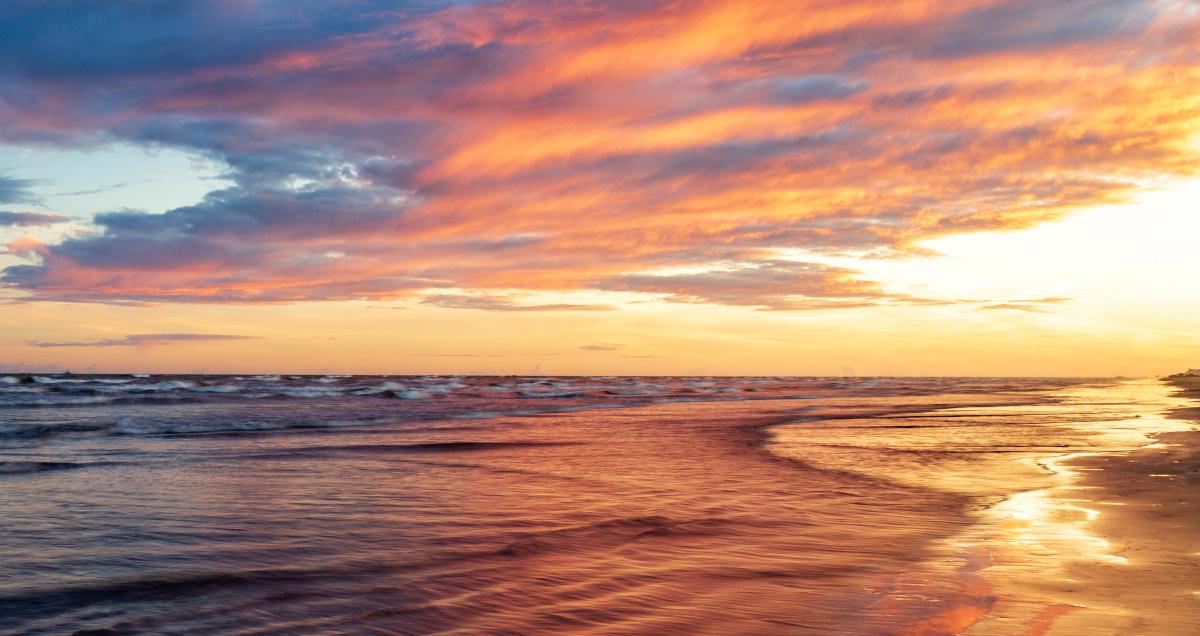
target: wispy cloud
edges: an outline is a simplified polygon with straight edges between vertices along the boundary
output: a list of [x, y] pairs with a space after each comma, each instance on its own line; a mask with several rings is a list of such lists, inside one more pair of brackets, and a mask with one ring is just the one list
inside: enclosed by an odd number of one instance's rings
[[11, 177], [0, 174], [0, 204], [15, 203], [25, 203], [34, 202], [35, 198], [30, 189], [35, 183], [31, 180]]
[[1056, 305], [1071, 302], [1072, 298], [1058, 297], [1043, 297], [1045, 298], [1023, 299], [1017, 299], [999, 303], [989, 304], [979, 307], [982, 310], [998, 310], [1019, 311], [1035, 313], [1046, 313], [1046, 305]]
[[446, 308], [517, 312], [578, 311], [611, 311], [617, 308], [613, 306], [600, 304], [576, 304], [562, 303], [540, 304], [520, 304], [513, 300], [502, 297], [478, 295], [441, 294], [426, 296], [420, 303]]
[[589, 351], [614, 351], [619, 350], [625, 347], [625, 345], [621, 343], [594, 343], [580, 346], [579, 349]]
[[68, 347], [112, 347], [135, 346], [157, 346], [181, 343], [259, 339], [255, 336], [220, 334], [164, 333], [160, 334], [132, 334], [120, 338], [88, 341], [69, 342], [55, 341], [30, 341], [26, 343], [32, 346], [45, 348]]
[[0, 211], [0, 227], [28, 227], [49, 225], [69, 221], [71, 217], [59, 214], [51, 213], [20, 212], [4, 211]]
[[888, 304], [922, 303], [926, 300], [886, 292], [876, 283], [861, 279], [854, 270], [812, 263], [779, 260], [747, 261], [726, 264], [724, 268], [686, 274], [630, 274], [596, 282], [598, 288], [660, 294], [668, 301], [686, 303], [710, 303], [753, 306], [759, 309], [781, 311], [860, 308]]
[[[886, 294], [852, 270], [780, 264], [773, 255], [789, 249], [824, 255], [916, 254], [922, 240], [954, 233], [1029, 227], [1089, 205], [1124, 199], [1152, 177], [1200, 174], [1200, 161], [1189, 141], [1200, 123], [1199, 15], [1186, 3], [1127, 0], [968, 1], [952, 3], [794, 0], [618, 3], [505, 0], [480, 4], [423, 2], [384, 12], [366, 2], [355, 9], [307, 1], [251, 4], [231, 13], [220, 3], [180, 3], [152, 11], [122, 2], [67, 11], [47, 3], [14, 2], [0, 18], [0, 143], [85, 143], [101, 139], [197, 152], [226, 163], [231, 186], [180, 209], [96, 214], [96, 233], [57, 241], [0, 273], [0, 284], [36, 300], [205, 303], [417, 298], [430, 289], [474, 290], [479, 296], [434, 294], [429, 305], [502, 311], [599, 310], [605, 305], [527, 305], [491, 296], [509, 291], [638, 290], [676, 302], [716, 303], [768, 310], [849, 308], [923, 301]], [[30, 182], [0, 176], [0, 203], [29, 199]], [[708, 273], [656, 277], [644, 273], [682, 269]]]
[[978, 308], [982, 310], [1000, 310], [1019, 311], [1035, 313], [1044, 313], [1045, 310], [1035, 305], [1030, 304], [1012, 303], [995, 303], [997, 304], [986, 305]]
[[1016, 303], [1041, 304], [1060, 304], [1072, 302], [1074, 299], [1067, 297], [1040, 297], [1042, 298], [1019, 299], [1012, 300], [1011, 302]]
[[104, 193], [127, 187], [129, 184], [125, 182], [120, 182], [95, 188], [81, 190], [69, 191], [55, 193], [56, 196], [87, 196]]

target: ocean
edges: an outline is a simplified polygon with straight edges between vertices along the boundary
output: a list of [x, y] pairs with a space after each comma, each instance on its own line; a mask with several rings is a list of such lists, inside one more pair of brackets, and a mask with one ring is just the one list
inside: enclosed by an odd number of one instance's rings
[[[1000, 532], [1008, 564], [1043, 572], [1067, 559], [1116, 557], [1074, 517], [1036, 512], [1056, 502], [1037, 496], [1073, 477], [1054, 463], [1075, 456], [1140, 448], [1167, 427], [1168, 390], [1156, 381], [962, 378], [303, 376], [0, 375], [0, 634], [194, 634], [696, 634], [953, 634], [994, 610], [1000, 584], [987, 576]], [[1022, 549], [1015, 532], [1037, 545]]]

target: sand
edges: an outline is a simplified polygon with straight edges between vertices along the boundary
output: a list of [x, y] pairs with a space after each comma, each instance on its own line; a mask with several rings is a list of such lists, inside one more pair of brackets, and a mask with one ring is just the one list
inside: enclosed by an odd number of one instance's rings
[[[1044, 634], [1052, 636], [1101, 635], [1180, 635], [1200, 633], [1200, 429], [1150, 434], [1155, 442], [1134, 451], [1109, 454], [1085, 454], [1064, 459], [1055, 467], [1063, 477], [1058, 486], [1024, 496], [1038, 498], [1040, 535], [1021, 540], [1023, 531], [1009, 507], [1008, 526], [986, 538], [994, 562], [980, 570], [997, 601], [965, 634]], [[1167, 415], [1183, 427], [1200, 426], [1200, 407], [1172, 409]], [[1188, 397], [1200, 397], [1200, 379], [1179, 385]], [[995, 517], [1003, 517], [1003, 511], [992, 510]]]

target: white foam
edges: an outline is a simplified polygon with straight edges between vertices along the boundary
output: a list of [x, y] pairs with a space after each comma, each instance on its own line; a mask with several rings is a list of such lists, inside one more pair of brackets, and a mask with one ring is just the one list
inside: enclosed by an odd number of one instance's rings
[[366, 387], [350, 392], [354, 395], [373, 395], [391, 391], [404, 391], [409, 389], [404, 385], [390, 381], [374, 387]]
[[246, 431], [269, 430], [281, 428], [281, 424], [275, 424], [249, 421], [245, 422], [200, 422], [164, 423], [129, 420], [122, 420], [115, 425], [114, 430], [117, 434], [134, 435], [144, 435], [182, 433], [206, 433], [226, 431]]
[[50, 378], [42, 376], [33, 376], [33, 380], [38, 383], [45, 384], [74, 384], [85, 383], [89, 381], [85, 379], [67, 378]]
[[420, 388], [421, 390], [433, 393], [449, 393], [457, 389], [466, 388], [467, 385], [456, 382], [449, 382], [442, 384], [438, 384], [422, 385]]
[[519, 392], [522, 396], [530, 398], [562, 398], [577, 397], [582, 394], [578, 391], [539, 391], [525, 390]]
[[234, 393], [240, 391], [240, 387], [229, 385], [216, 385], [212, 386], [203, 386], [190, 388], [193, 392], [215, 393]]
[[192, 388], [196, 386], [193, 382], [185, 381], [164, 381], [149, 385], [137, 385], [126, 387], [131, 389], [136, 388], [143, 388], [147, 390], [162, 391], [170, 391], [178, 389]]
[[292, 397], [303, 398], [314, 398], [329, 397], [338, 393], [340, 389], [336, 387], [307, 386], [288, 389], [279, 390], [278, 394]]

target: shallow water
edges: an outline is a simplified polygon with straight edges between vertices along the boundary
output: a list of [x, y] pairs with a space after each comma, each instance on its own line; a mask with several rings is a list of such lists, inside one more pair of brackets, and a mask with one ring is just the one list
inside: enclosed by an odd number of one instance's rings
[[1046, 471], [1011, 459], [1110, 443], [1092, 424], [1115, 421], [1150, 408], [1131, 398], [1113, 399], [1098, 381], [1018, 379], [290, 377], [4, 377], [0, 391], [0, 630], [31, 634], [107, 628], [119, 633], [871, 633], [937, 633], [949, 625], [970, 625], [990, 604], [958, 540], [979, 525], [981, 503], [1046, 479]]

